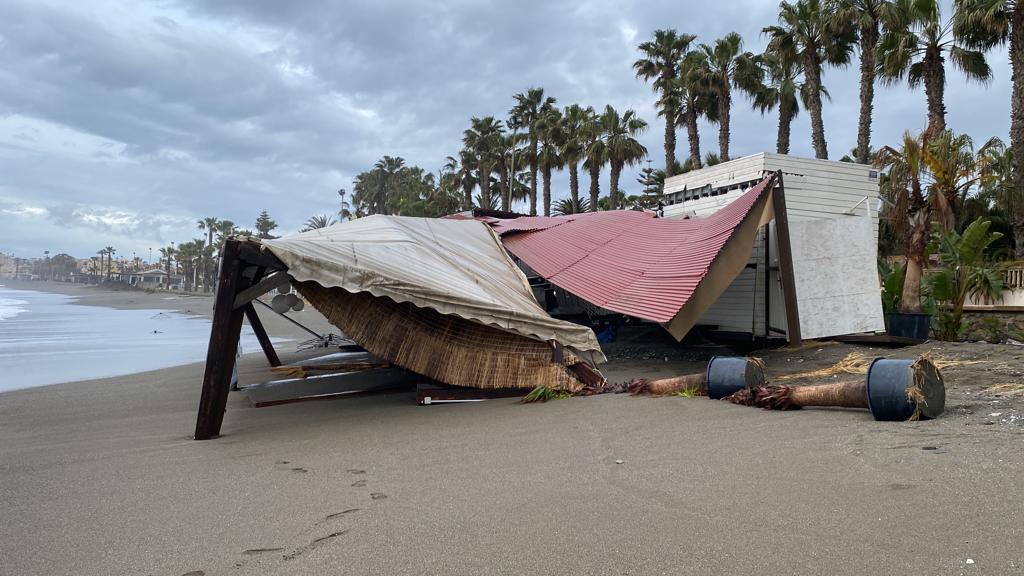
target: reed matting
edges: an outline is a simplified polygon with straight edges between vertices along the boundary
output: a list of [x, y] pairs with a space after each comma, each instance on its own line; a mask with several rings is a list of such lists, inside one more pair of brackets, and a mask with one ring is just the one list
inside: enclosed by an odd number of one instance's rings
[[[583, 385], [572, 370], [586, 367], [584, 361], [564, 349], [559, 355], [553, 355], [553, 345], [473, 321], [362, 292], [352, 293], [339, 288], [326, 288], [314, 282], [297, 283], [297, 290], [334, 325], [376, 357], [446, 384], [486, 389], [513, 388], [531, 389], [540, 385], [553, 389], [577, 392]], [[561, 356], [561, 361], [554, 361], [552, 356]]]

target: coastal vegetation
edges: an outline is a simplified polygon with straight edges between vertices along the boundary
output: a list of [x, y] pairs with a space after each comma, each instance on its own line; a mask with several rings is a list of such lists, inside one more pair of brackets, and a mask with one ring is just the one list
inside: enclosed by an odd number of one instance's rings
[[[894, 305], [905, 311], [920, 311], [930, 244], [935, 224], [948, 233], [964, 234], [971, 222], [985, 218], [996, 237], [985, 252], [1024, 260], [1024, 68], [1024, 4], [1014, 0], [955, 0], [948, 15], [937, 0], [789, 0], [779, 3], [776, 21], [762, 28], [760, 52], [747, 50], [745, 39], [733, 32], [712, 39], [669, 28], [656, 30], [638, 44], [631, 71], [652, 90], [662, 140], [655, 164], [639, 137], [651, 127], [636, 111], [609, 104], [564, 103], [538, 85], [510, 96], [508, 111], [470, 117], [461, 136], [461, 149], [452, 152], [435, 172], [408, 163], [402, 156], [386, 155], [353, 178], [351, 190], [340, 189], [338, 213], [310, 216], [301, 230], [310, 230], [374, 214], [435, 217], [475, 208], [510, 211], [521, 205], [531, 215], [569, 214], [593, 210], [655, 208], [666, 177], [728, 160], [732, 155], [733, 107], [747, 104], [776, 124], [776, 152], [790, 153], [793, 123], [808, 118], [816, 158], [830, 158], [823, 108], [831, 98], [821, 79], [826, 69], [859, 63], [859, 104], [855, 145], [843, 160], [877, 165], [881, 171], [881, 193], [887, 201], [881, 222], [881, 252], [906, 256]], [[1008, 140], [995, 136], [980, 147], [946, 123], [945, 85], [949, 66], [985, 86], [993, 79], [988, 52], [1007, 43], [1012, 71], [1011, 112]], [[169, 275], [192, 275], [205, 290], [212, 286], [218, 247], [230, 233], [272, 238], [277, 225], [264, 210], [253, 225], [254, 232], [239, 229], [230, 221], [207, 216], [196, 223], [206, 237], [160, 248], [160, 262]], [[928, 126], [919, 134], [907, 132], [900, 142], [874, 148], [872, 129], [876, 83], [923, 91], [926, 98], [920, 114]], [[718, 146], [713, 152], [701, 148], [700, 121], [717, 126]], [[111, 274], [114, 247], [99, 251], [99, 273]], [[623, 171], [647, 162], [635, 184], [622, 185]], [[553, 197], [565, 182], [568, 198]]]

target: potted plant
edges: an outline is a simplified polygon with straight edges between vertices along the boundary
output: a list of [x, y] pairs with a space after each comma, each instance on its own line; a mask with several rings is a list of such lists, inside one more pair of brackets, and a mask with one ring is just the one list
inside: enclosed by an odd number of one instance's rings
[[944, 229], [952, 229], [954, 221], [954, 207], [975, 181], [975, 162], [972, 142], [967, 135], [955, 135], [948, 129], [928, 138], [904, 133], [901, 149], [886, 146], [877, 153], [875, 165], [888, 171], [881, 183], [882, 194], [892, 201], [891, 215], [898, 232], [904, 233], [906, 262], [901, 294], [897, 308], [887, 315], [888, 332], [892, 335], [922, 341], [927, 339], [931, 325], [931, 315], [922, 308], [922, 289], [930, 225], [937, 221]]

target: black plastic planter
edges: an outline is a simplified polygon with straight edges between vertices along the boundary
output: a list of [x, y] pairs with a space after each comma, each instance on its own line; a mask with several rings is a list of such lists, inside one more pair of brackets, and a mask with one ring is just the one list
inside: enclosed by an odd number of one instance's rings
[[888, 324], [888, 333], [892, 336], [911, 339], [922, 342], [926, 341], [929, 335], [931, 323], [931, 314], [890, 312], [887, 316]]
[[931, 362], [923, 363], [918, 371], [919, 382], [915, 382], [914, 360], [877, 358], [872, 363], [867, 374], [866, 387], [869, 407], [875, 419], [879, 421], [906, 421], [916, 414], [921, 419], [928, 419], [936, 417], [944, 411], [945, 390], [941, 375]]
[[731, 395], [745, 388], [763, 385], [767, 382], [762, 365], [746, 357], [715, 356], [708, 362], [706, 377], [708, 398], [716, 400], [721, 399]]

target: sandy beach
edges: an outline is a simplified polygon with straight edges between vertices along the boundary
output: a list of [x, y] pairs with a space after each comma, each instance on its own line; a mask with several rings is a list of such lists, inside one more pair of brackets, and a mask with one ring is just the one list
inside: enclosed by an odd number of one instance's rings
[[[143, 574], [180, 576], [253, 574], [1024, 574], [1024, 397], [993, 393], [990, 386], [1024, 380], [1024, 349], [1000, 344], [930, 344], [893, 351], [833, 344], [763, 354], [773, 375], [830, 366], [852, 350], [907, 358], [924, 351], [959, 362], [944, 371], [949, 389], [946, 414], [934, 422], [878, 423], [865, 411], [820, 409], [775, 413], [698, 398], [642, 398], [614, 395], [523, 405], [512, 399], [457, 405], [416, 406], [410, 392], [253, 409], [241, 394], [230, 395], [222, 438], [201, 442], [191, 441], [202, 376], [201, 363], [115, 378], [0, 393], [0, 575]], [[208, 315], [211, 299], [62, 286], [85, 304], [118, 307], [170, 308]], [[652, 359], [611, 361], [603, 371], [612, 380], [682, 373], [700, 363]], [[240, 362], [240, 379], [250, 383], [272, 377], [261, 354], [250, 354]], [[270, 334], [303, 341], [303, 332], [267, 313]], [[294, 342], [278, 347], [285, 362], [311, 354], [296, 352]], [[320, 331], [328, 325], [311, 309], [301, 319]]]

